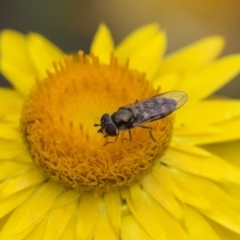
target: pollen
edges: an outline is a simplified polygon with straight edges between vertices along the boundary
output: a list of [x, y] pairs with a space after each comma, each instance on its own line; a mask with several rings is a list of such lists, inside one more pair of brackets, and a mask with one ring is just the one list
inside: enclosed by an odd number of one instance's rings
[[34, 87], [27, 98], [22, 110], [21, 123], [21, 131], [28, 150], [34, 162], [51, 178], [67, 186], [81, 192], [94, 190], [103, 192], [124, 187], [138, 180], [144, 175], [151, 171], [154, 164], [159, 164], [159, 159], [164, 153], [170, 142], [173, 125], [173, 115], [169, 116], [160, 120], [144, 124], [152, 129], [151, 133], [156, 141], [152, 139], [149, 133], [149, 129], [143, 128], [135, 128], [131, 130], [132, 136], [132, 141], [122, 140], [129, 137], [128, 132], [120, 131], [117, 142], [105, 145], [109, 141], [114, 141], [112, 137], [104, 138], [102, 134], [97, 133], [97, 128], [93, 125], [99, 123], [101, 116], [105, 113], [114, 114], [120, 107], [158, 94], [160, 89], [154, 89], [150, 82], [146, 79], [145, 74], [129, 68], [127, 60], [125, 64], [119, 64], [116, 57], [112, 56], [109, 64], [102, 64], [95, 55], [85, 55], [80, 51], [77, 56], [65, 56], [63, 62], [53, 63], [54, 71], [47, 71], [47, 76], [44, 80], [37, 79]]

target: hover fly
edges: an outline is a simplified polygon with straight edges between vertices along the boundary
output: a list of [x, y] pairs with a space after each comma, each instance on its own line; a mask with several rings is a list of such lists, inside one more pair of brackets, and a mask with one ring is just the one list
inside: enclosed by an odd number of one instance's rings
[[124, 138], [123, 140], [132, 141], [131, 129], [137, 127], [149, 129], [149, 133], [152, 140], [156, 142], [152, 134], [152, 128], [144, 125], [145, 123], [155, 121], [164, 118], [179, 108], [184, 105], [187, 100], [187, 94], [183, 92], [179, 91], [173, 91], [156, 95], [150, 98], [140, 101], [136, 100], [135, 103], [130, 104], [119, 108], [116, 112], [111, 115], [107, 113], [103, 114], [100, 120], [100, 124], [94, 124], [95, 127], [101, 126], [98, 132], [104, 134], [104, 137], [115, 137], [115, 140], [111, 142], [107, 142], [104, 146], [110, 143], [114, 143], [117, 139], [120, 131], [129, 131], [129, 139]]

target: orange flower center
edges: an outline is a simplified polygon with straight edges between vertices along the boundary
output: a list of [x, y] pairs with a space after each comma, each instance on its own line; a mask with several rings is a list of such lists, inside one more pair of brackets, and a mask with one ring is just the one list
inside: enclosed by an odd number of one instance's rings
[[159, 89], [155, 90], [143, 74], [128, 68], [128, 62], [124, 65], [118, 64], [117, 59], [112, 57], [109, 65], [99, 63], [98, 58], [92, 55], [88, 56], [79, 51], [78, 57], [66, 56], [63, 63], [54, 64], [55, 73], [48, 72], [48, 77], [41, 81], [36, 79], [36, 85], [27, 99], [22, 111], [21, 128], [24, 139], [34, 162], [43, 169], [52, 178], [63, 183], [67, 186], [82, 191], [96, 190], [101, 191], [107, 191], [129, 185], [148, 172], [157, 160], [164, 152], [170, 141], [173, 124], [173, 117], [169, 116], [161, 120], [145, 124], [152, 128], [152, 134], [156, 142], [151, 137], [148, 129], [138, 128], [131, 129], [132, 141], [122, 140], [124, 138], [129, 138], [128, 132], [120, 131], [119, 136], [116, 142], [102, 146], [108, 141], [114, 141], [112, 137], [104, 138], [93, 125], [100, 122], [101, 116], [105, 113], [113, 114], [120, 107], [159, 93]]

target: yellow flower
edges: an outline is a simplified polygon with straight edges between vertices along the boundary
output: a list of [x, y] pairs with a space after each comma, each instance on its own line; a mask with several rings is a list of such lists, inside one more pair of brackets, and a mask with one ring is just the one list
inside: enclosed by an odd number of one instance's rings
[[[26, 36], [11, 30], [4, 30], [1, 34], [1, 73], [13, 84], [13, 89], [0, 88], [0, 140], [1, 144], [0, 159], [0, 220], [1, 228], [0, 239], [35, 239], [63, 240], [80, 239], [144, 239], [240, 239], [240, 165], [233, 156], [238, 150], [238, 142], [229, 142], [240, 139], [240, 101], [228, 99], [207, 99], [211, 94], [232, 79], [240, 70], [240, 55], [233, 55], [216, 60], [225, 44], [220, 36], [209, 37], [164, 58], [166, 43], [166, 34], [153, 24], [141, 28], [125, 39], [122, 43], [115, 47], [109, 31], [106, 26], [100, 25], [92, 43], [90, 56], [81, 52], [72, 56], [66, 56], [55, 46], [40, 35], [33, 33]], [[132, 129], [132, 141], [122, 140], [129, 135], [121, 132], [116, 142], [103, 146], [106, 141], [112, 141], [113, 138], [104, 139], [93, 125], [99, 123], [101, 116], [105, 113], [111, 114], [121, 106], [167, 91], [182, 91], [187, 93], [189, 97], [187, 104], [175, 113], [165, 118], [145, 125], [151, 127], [155, 141], [150, 137], [148, 129], [136, 128]], [[217, 150], [217, 146], [225, 149], [224, 154]], [[224, 159], [211, 152], [222, 154]], [[199, 146], [212, 143], [204, 148]]]

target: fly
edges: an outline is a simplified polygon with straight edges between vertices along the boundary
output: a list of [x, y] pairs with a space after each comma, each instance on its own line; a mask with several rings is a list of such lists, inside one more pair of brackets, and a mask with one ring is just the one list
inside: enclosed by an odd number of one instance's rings
[[135, 103], [130, 104], [119, 108], [116, 112], [111, 115], [107, 113], [103, 114], [100, 120], [100, 124], [94, 124], [95, 127], [100, 127], [97, 133], [102, 133], [105, 138], [109, 136], [111, 137], [115, 137], [115, 140], [111, 142], [107, 142], [104, 146], [110, 143], [115, 143], [118, 137], [120, 131], [129, 131], [129, 139], [124, 138], [124, 140], [132, 141], [131, 129], [138, 127], [149, 129], [149, 133], [152, 140], [156, 142], [152, 134], [152, 128], [144, 125], [146, 123], [155, 121], [164, 118], [184, 105], [188, 98], [186, 93], [179, 91], [172, 91], [170, 92], [162, 93], [146, 99], [140, 101], [136, 100]]

